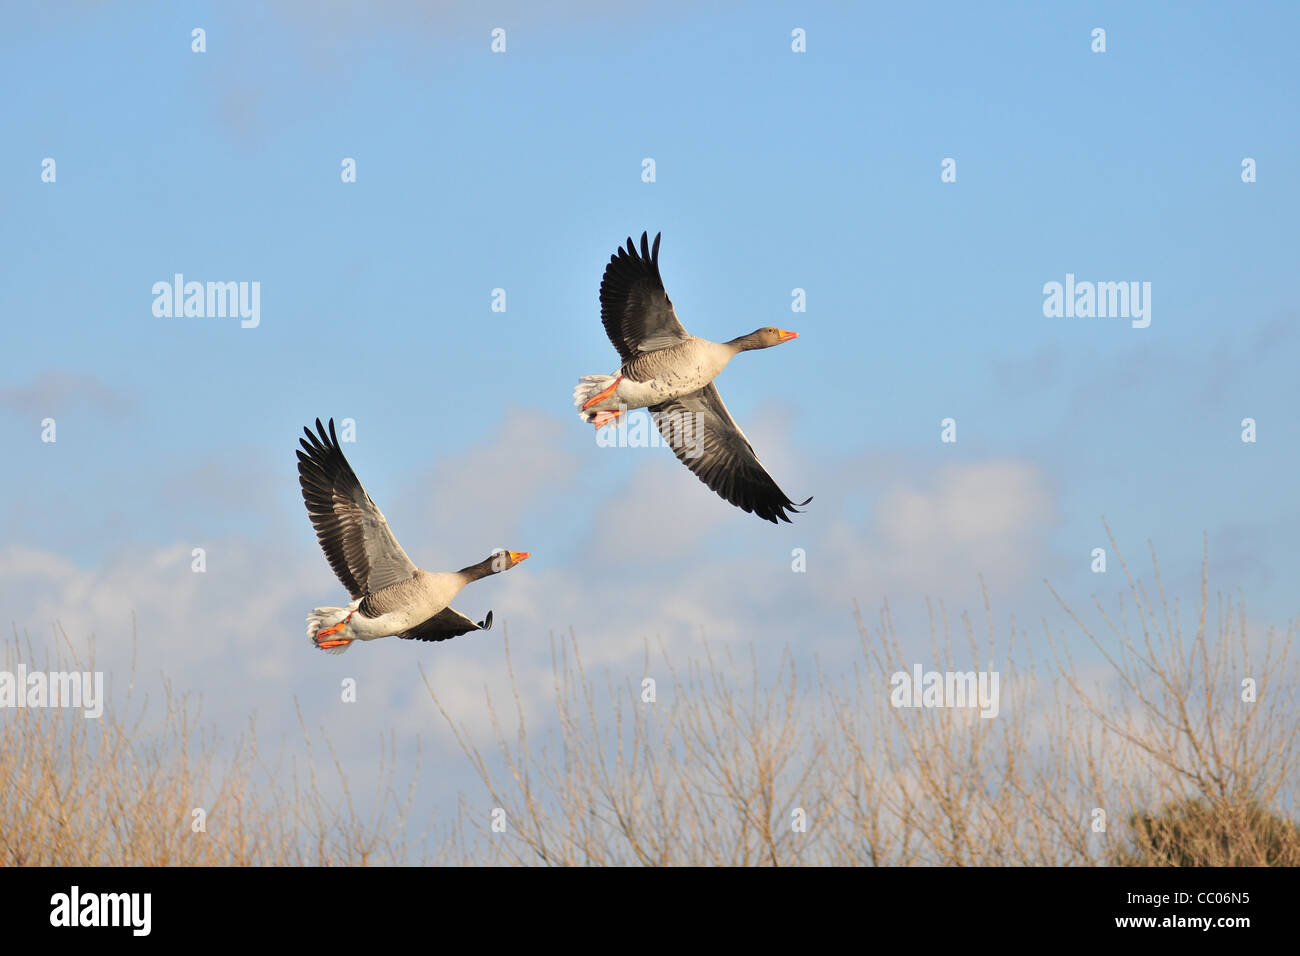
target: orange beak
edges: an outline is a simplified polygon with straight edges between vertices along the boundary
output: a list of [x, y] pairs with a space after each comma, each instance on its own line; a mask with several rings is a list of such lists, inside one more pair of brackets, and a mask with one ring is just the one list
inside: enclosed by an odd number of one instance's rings
[[529, 557], [531, 553], [525, 552], [516, 552], [510, 551], [509, 554], [513, 563], [516, 564], [521, 562]]
[[782, 343], [798, 337], [798, 332], [783, 330], [778, 330], [779, 336], [779, 342]]

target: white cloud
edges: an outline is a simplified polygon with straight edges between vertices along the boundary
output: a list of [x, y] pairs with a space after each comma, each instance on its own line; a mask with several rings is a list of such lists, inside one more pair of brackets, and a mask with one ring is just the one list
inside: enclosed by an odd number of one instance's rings
[[862, 527], [843, 520], [834, 520], [826, 538], [830, 566], [836, 570], [828, 582], [833, 589], [853, 588], [859, 593], [896, 598], [950, 595], [969, 592], [981, 573], [995, 595], [1022, 591], [1026, 583], [1041, 586], [1042, 570], [1050, 551], [1048, 535], [1056, 519], [1055, 498], [1045, 474], [1034, 464], [1009, 460], [942, 466], [929, 481], [895, 479], [880, 492], [872, 519]]
[[93, 373], [73, 371], [47, 370], [34, 377], [27, 385], [0, 387], [0, 406], [26, 416], [55, 416], [75, 411], [88, 410], [115, 417], [127, 413], [132, 407], [132, 402], [123, 391], [106, 383]]

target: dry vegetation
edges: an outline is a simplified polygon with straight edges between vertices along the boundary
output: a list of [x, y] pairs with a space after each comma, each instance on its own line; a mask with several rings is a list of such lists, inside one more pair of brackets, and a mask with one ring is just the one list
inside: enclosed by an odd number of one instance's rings
[[[657, 701], [643, 702], [640, 681], [589, 678], [572, 635], [554, 648], [555, 725], [535, 740], [517, 700], [509, 729], [496, 719], [495, 746], [484, 753], [444, 709], [443, 715], [482, 780], [486, 794], [463, 797], [432, 861], [407, 826], [413, 792], [394, 792], [395, 742], [390, 742], [374, 793], [354, 802], [344, 770], [326, 739], [328, 795], [310, 754], [305, 763], [262, 760], [251, 725], [238, 740], [223, 742], [202, 731], [192, 702], [168, 693], [160, 708], [132, 704], [129, 691], [97, 721], [56, 709], [0, 711], [0, 864], [38, 865], [351, 864], [406, 862], [539, 864], [838, 865], [1295, 865], [1300, 862], [1300, 829], [1288, 819], [1297, 809], [1296, 627], [1266, 636], [1250, 632], [1243, 605], [1219, 597], [1212, 619], [1207, 562], [1190, 622], [1166, 599], [1156, 564], [1153, 594], [1122, 565], [1130, 596], [1110, 611], [1104, 602], [1080, 614], [1058, 597], [1071, 627], [1055, 633], [1044, 622], [1040, 661], [1013, 621], [1001, 640], [986, 600], [983, 627], [931, 607], [930, 648], [904, 650], [887, 605], [872, 624], [858, 617], [861, 657], [850, 672], [799, 674], [789, 651], [764, 675], [753, 650], [745, 663], [704, 648], [704, 661], [646, 660], [640, 673], [657, 677]], [[1001, 709], [993, 720], [964, 709], [897, 709], [889, 705], [889, 675], [915, 662], [935, 670], [996, 670], [1001, 676]], [[83, 671], [65, 635], [54, 659], [35, 664], [32, 650], [15, 637], [1, 666]], [[1085, 646], [1106, 667], [1084, 674], [1071, 656]], [[192, 807], [206, 808], [206, 833], [192, 832]], [[504, 809], [505, 832], [492, 831], [492, 809]], [[1255, 702], [1242, 700], [1246, 678], [1255, 681]]]
[[[86, 719], [80, 709], [32, 708], [0, 710], [0, 865], [69, 866], [142, 865], [241, 865], [352, 864], [418, 862], [404, 822], [413, 792], [400, 799], [394, 791], [394, 742], [382, 749], [371, 815], [358, 812], [345, 776], [327, 738], [321, 738], [331, 760], [327, 776], [318, 775], [310, 735], [302, 728], [309, 755], [306, 763], [262, 760], [252, 723], [238, 739], [225, 743], [202, 728], [194, 701], [165, 687], [160, 708], [136, 699], [134, 666], [124, 695], [112, 698], [98, 719]], [[0, 669], [13, 673], [22, 661], [29, 671], [94, 671], [94, 654], [83, 659], [61, 631], [56, 653], [38, 660], [30, 645], [16, 636], [6, 646]], [[204, 810], [203, 832], [196, 832], [195, 807]]]
[[[745, 669], [730, 657], [677, 668], [667, 658], [642, 673], [659, 674], [657, 702], [642, 703], [640, 685], [600, 686], [587, 677], [573, 636], [555, 651], [556, 732], [537, 745], [518, 716], [510, 733], [496, 722], [496, 758], [485, 754], [461, 731], [456, 736], [489, 791], [490, 806], [505, 809], [506, 831], [492, 832], [488, 806], [463, 800], [454, 850], [461, 861], [528, 864], [845, 865], [1255, 865], [1300, 863], [1300, 830], [1283, 816], [1297, 809], [1297, 669], [1290, 653], [1297, 630], [1252, 641], [1243, 605], [1222, 598], [1211, 622], [1207, 558], [1193, 628], [1185, 629], [1177, 606], [1168, 604], [1153, 552], [1154, 595], [1122, 565], [1131, 598], [1112, 612], [1096, 601], [1100, 631], [1062, 600], [1064, 614], [1109, 667], [1085, 678], [1068, 652], [1069, 641], [1043, 624], [1050, 661], [1035, 661], [1027, 637], [1012, 624], [1000, 647], [986, 599], [984, 633], [963, 615], [956, 633], [941, 604], [931, 609], [930, 653], [904, 652], [887, 606], [873, 627], [858, 617], [862, 656], [851, 674], [817, 675], [804, 690], [787, 652], [777, 680], [761, 680], [753, 657]], [[965, 709], [908, 709], [889, 706], [889, 676], [917, 661], [935, 670], [997, 670], [1001, 676], [1001, 713], [992, 720]], [[1255, 702], [1243, 701], [1244, 678], [1255, 681]], [[803, 810], [807, 830], [797, 830], [795, 810]]]

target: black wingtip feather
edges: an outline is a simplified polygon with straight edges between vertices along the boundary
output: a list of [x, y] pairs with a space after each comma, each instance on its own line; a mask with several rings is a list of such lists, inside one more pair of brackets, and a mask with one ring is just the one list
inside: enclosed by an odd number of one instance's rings
[[338, 447], [338, 442], [333, 418], [329, 419], [328, 431], [319, 417], [315, 421], [317, 431], [313, 432], [309, 426], [304, 427], [304, 432], [306, 439], [299, 439], [304, 449], [311, 455], [330, 451]]
[[782, 519], [788, 523], [792, 523], [791, 519], [787, 516], [786, 512], [797, 514], [803, 514], [799, 509], [807, 505], [814, 499], [811, 496], [803, 502], [796, 503], [787, 501], [787, 502], [778, 513]]
[[298, 439], [302, 450], [294, 450], [298, 461], [298, 475], [305, 505], [320, 544], [331, 567], [354, 599], [365, 594], [364, 582], [370, 573], [368, 563], [364, 556], [354, 558], [354, 564], [350, 565], [345, 539], [350, 532], [338, 525], [334, 501], [339, 491], [358, 500], [365, 497], [364, 492], [346, 460], [338, 443], [333, 418], [327, 430], [320, 418], [315, 419], [316, 432], [309, 425], [303, 428], [305, 438]]

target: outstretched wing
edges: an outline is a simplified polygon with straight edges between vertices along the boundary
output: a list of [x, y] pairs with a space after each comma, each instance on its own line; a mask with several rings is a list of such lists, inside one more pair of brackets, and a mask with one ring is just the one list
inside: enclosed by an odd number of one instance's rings
[[297, 451], [299, 476], [304, 501], [319, 542], [331, 566], [354, 600], [410, 579], [417, 569], [393, 535], [384, 516], [362, 487], [339, 447], [332, 418], [327, 432], [317, 418], [317, 435], [305, 428], [306, 439], [299, 439], [304, 450]]
[[399, 634], [399, 638], [426, 641], [440, 641], [450, 639], [475, 630], [489, 630], [492, 625], [493, 616], [490, 610], [484, 620], [476, 624], [470, 619], [454, 609], [447, 607], [437, 615], [410, 629]]
[[605, 269], [600, 288], [601, 319], [609, 338], [624, 363], [643, 353], [658, 350], [685, 341], [690, 337], [678, 319], [662, 282], [658, 264], [660, 234], [656, 236], [651, 250], [647, 233], [643, 232], [639, 256], [630, 236], [625, 248], [620, 248]]
[[[777, 485], [761, 464], [748, 440], [728, 412], [714, 384], [710, 384], [704, 388], [650, 409], [656, 424], [678, 458], [711, 489], [727, 501], [768, 521], [789, 521], [786, 512], [799, 513], [796, 505]], [[800, 507], [812, 501], [810, 496]]]

